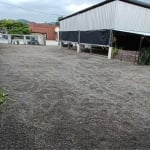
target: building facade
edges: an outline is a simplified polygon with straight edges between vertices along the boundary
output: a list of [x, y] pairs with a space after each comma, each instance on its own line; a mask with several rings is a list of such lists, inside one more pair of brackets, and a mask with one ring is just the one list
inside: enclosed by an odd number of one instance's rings
[[[109, 0], [98, 4], [63, 18], [60, 22], [60, 40], [63, 41], [73, 42], [77, 43], [77, 48], [81, 49], [80, 48], [80, 44], [85, 44], [101, 46], [111, 48], [113, 44], [116, 45], [122, 46], [122, 45], [127, 49], [131, 49], [138, 50], [140, 42], [141, 42], [141, 37], [150, 37], [150, 6], [149, 4], [137, 1], [129, 0], [123, 1], [125, 0]], [[108, 53], [109, 58], [110, 57], [110, 53]]]
[[35, 33], [39, 34], [37, 33], [45, 35], [47, 40], [56, 40], [56, 35], [57, 37], [55, 30], [56, 26], [54, 25], [45, 24], [35, 23], [31, 23], [30, 25], [29, 23], [29, 27], [31, 31], [31, 32], [37, 34]]

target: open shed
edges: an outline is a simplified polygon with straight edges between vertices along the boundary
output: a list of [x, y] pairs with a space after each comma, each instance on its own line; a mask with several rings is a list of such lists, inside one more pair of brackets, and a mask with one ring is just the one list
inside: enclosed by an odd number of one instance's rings
[[[78, 12], [63, 18], [60, 21], [60, 42], [76, 43], [77, 47], [77, 51], [80, 52], [81, 45], [99, 46], [103, 47], [107, 47], [109, 50], [108, 54], [108, 58], [112, 58], [112, 49], [113, 45], [118, 46], [118, 48], [124, 47], [129, 50], [139, 51], [141, 46], [141, 42], [143, 42], [143, 37], [150, 38], [150, 5], [142, 2], [129, 0], [123, 1], [125, 0], [108, 0]], [[121, 42], [124, 45], [120, 45]]]

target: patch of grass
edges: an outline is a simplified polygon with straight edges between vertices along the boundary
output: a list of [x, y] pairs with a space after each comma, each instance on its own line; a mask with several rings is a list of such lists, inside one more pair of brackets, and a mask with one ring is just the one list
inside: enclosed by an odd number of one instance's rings
[[7, 96], [0, 88], [0, 105], [4, 103], [6, 100], [6, 96]]
[[150, 47], [148, 48], [143, 48], [140, 54], [139, 59], [139, 64], [144, 65], [150, 65]]
[[114, 47], [112, 49], [112, 56], [113, 58], [118, 54], [119, 50], [118, 48]]

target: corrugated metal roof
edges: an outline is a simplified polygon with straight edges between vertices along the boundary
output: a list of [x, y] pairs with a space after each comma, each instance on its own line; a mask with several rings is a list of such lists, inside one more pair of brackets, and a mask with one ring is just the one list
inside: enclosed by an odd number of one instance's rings
[[114, 27], [115, 20], [116, 20], [115, 16], [117, 4], [116, 0], [108, 5], [104, 5], [103, 7], [98, 7], [91, 10], [85, 12], [81, 14], [70, 17], [72, 18], [66, 19], [60, 22], [60, 30], [63, 31], [87, 31], [109, 29], [113, 29]]
[[122, 1], [123, 2], [132, 4], [138, 6], [150, 9], [150, 4], [139, 1], [131, 0], [124, 0], [126, 1], [122, 0], [108, 0], [104, 1], [95, 5], [85, 9], [72, 14], [61, 19], [61, 20], [59, 21], [64, 20], [66, 19], [74, 16], [85, 12], [90, 10], [104, 5], [114, 1]]

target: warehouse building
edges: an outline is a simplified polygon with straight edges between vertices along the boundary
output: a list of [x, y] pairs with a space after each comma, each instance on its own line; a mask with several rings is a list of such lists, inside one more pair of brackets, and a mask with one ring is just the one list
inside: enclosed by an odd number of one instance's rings
[[[149, 4], [137, 1], [129, 0], [123, 1], [125, 0], [108, 0], [98, 4], [63, 18], [60, 21], [60, 40], [62, 44], [62, 42], [75, 43], [77, 46], [77, 50], [79, 53], [81, 49], [81, 45], [85, 45], [105, 47], [108, 52], [108, 58], [112, 58], [112, 47], [116, 47], [124, 50], [133, 52], [132, 54], [137, 55], [139, 50], [140, 50], [141, 46], [149, 46], [150, 28], [150, 6]], [[136, 57], [138, 56], [133, 56]]]

